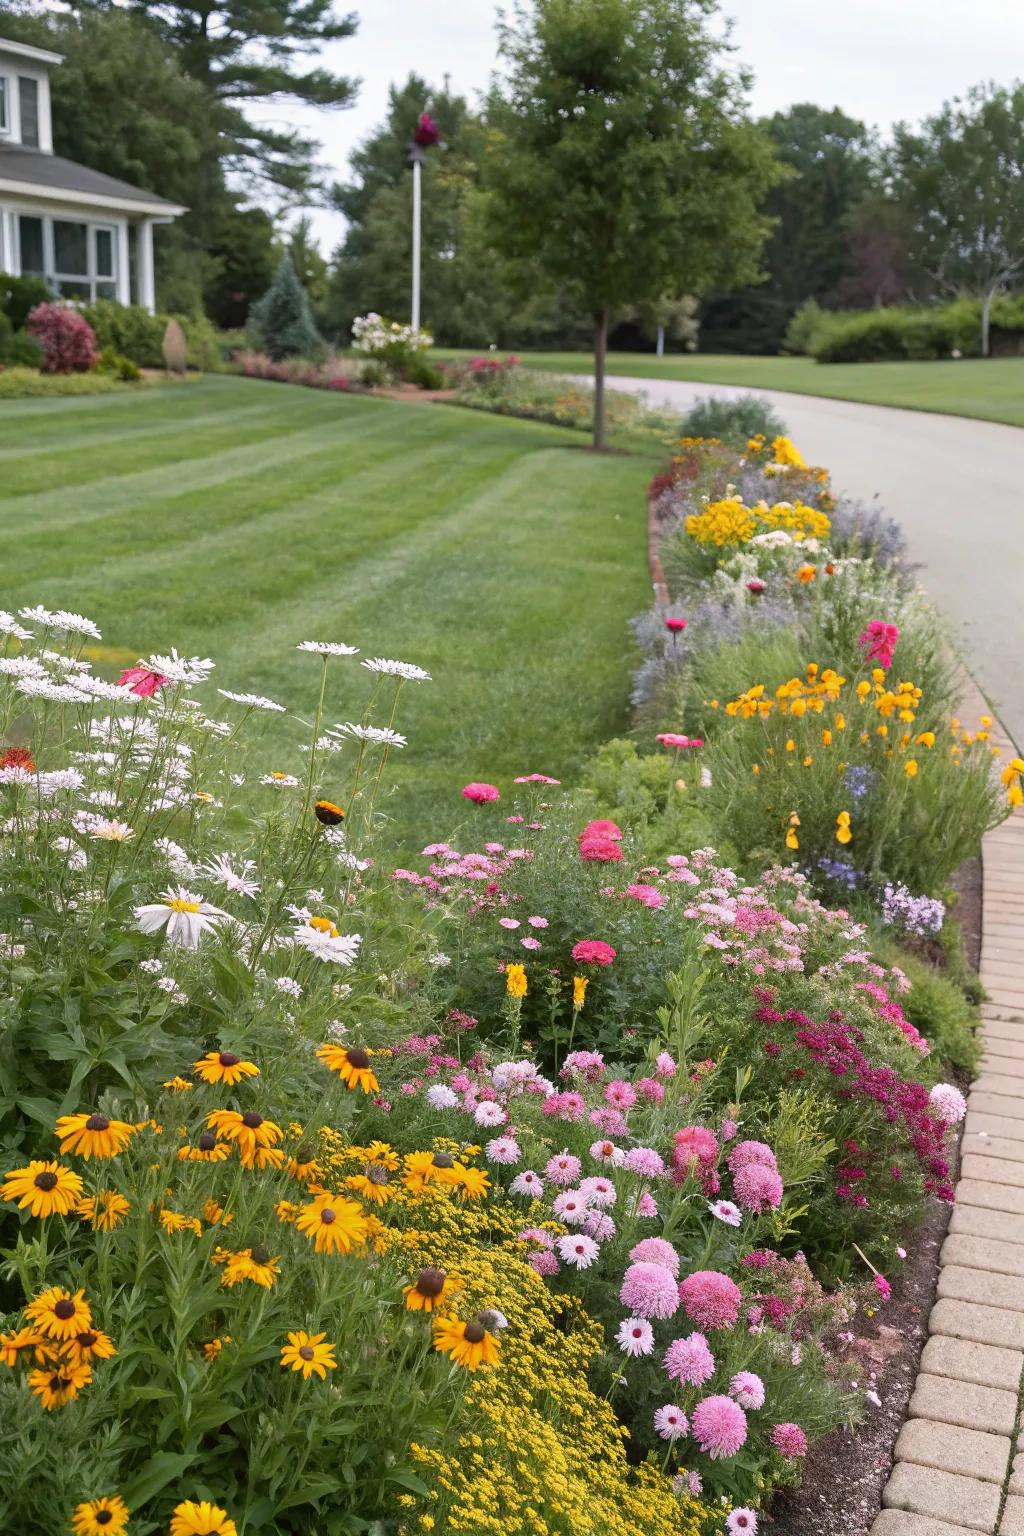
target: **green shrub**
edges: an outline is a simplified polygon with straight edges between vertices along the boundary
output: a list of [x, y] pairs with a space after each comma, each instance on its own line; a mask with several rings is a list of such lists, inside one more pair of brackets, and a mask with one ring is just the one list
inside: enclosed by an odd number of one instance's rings
[[149, 314], [143, 307], [134, 305], [121, 305], [109, 300], [100, 300], [85, 308], [84, 313], [96, 335], [101, 352], [113, 352], [124, 356], [140, 367], [161, 367], [163, 363], [161, 346], [167, 317]]
[[438, 390], [444, 387], [446, 380], [442, 370], [422, 355], [414, 355], [402, 369], [403, 381], [425, 390]]
[[141, 371], [131, 359], [107, 347], [101, 352], [96, 365], [98, 371], [125, 382], [137, 382], [142, 376]]
[[43, 374], [34, 368], [19, 366], [9, 368], [0, 373], [0, 400], [27, 397], [43, 397], [74, 396], [107, 393], [117, 389], [121, 386], [108, 375], [94, 371], [76, 374]]
[[[926, 360], [948, 358], [956, 352], [966, 356], [980, 353], [980, 306], [976, 300], [962, 299], [946, 305], [930, 307], [892, 307], [859, 312], [819, 312], [813, 324], [801, 320], [795, 335], [803, 338], [810, 354], [822, 363], [901, 360]], [[1010, 322], [1006, 328], [1015, 328], [1018, 310], [1010, 304], [1004, 311], [997, 302], [993, 310], [993, 323]]]
[[732, 398], [712, 396], [700, 401], [691, 408], [681, 423], [680, 434], [685, 437], [717, 438], [731, 446], [742, 449], [749, 438], [761, 433], [767, 439], [785, 435], [787, 426], [771, 405], [752, 394]]
[[43, 358], [43, 349], [37, 338], [23, 330], [14, 333], [3, 355], [3, 361], [9, 366], [36, 369], [41, 369]]
[[792, 316], [783, 339], [782, 348], [783, 353], [798, 355], [811, 355], [819, 328], [829, 317], [829, 312], [823, 310], [814, 299], [808, 299]]
[[6, 315], [15, 331], [19, 331], [23, 328], [28, 315], [38, 304], [49, 302], [54, 297], [50, 287], [42, 278], [31, 276], [16, 277], [0, 273], [0, 310]]
[[306, 357], [316, 355], [323, 347], [314, 323], [307, 296], [296, 274], [290, 258], [286, 255], [281, 261], [270, 289], [251, 309], [249, 323], [256, 332], [265, 351], [275, 361], [290, 357]]

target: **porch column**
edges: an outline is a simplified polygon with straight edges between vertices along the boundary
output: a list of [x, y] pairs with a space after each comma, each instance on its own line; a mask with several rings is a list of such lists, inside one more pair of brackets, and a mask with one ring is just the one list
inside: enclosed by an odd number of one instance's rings
[[152, 314], [155, 313], [155, 285], [153, 251], [153, 225], [151, 217], [140, 218], [137, 227], [137, 243], [136, 247], [138, 294], [138, 302]]
[[116, 289], [118, 302], [124, 305], [131, 305], [131, 280], [128, 223], [126, 219], [120, 222], [116, 228], [117, 249], [116, 254]]

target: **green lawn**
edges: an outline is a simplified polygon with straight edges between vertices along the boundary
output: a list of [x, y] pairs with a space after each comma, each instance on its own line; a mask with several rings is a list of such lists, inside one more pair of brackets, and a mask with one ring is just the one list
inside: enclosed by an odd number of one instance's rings
[[[668, 379], [746, 386], [973, 417], [1024, 426], [1024, 358], [988, 360], [966, 359], [958, 361], [820, 365], [804, 357], [742, 357], [723, 355], [671, 355], [660, 359], [652, 354], [612, 353], [607, 360], [609, 373], [656, 379]], [[520, 353], [527, 365], [567, 373], [591, 373], [593, 357], [586, 353]], [[438, 354], [447, 357], [473, 356], [473, 352], [449, 350]]]
[[[301, 639], [334, 639], [428, 667], [436, 681], [404, 690], [400, 725], [411, 743], [398, 760], [403, 788], [391, 805], [401, 829], [427, 835], [436, 813], [447, 831], [459, 813], [458, 789], [469, 779], [542, 771], [568, 777], [593, 747], [624, 724], [632, 653], [626, 622], [647, 600], [644, 489], [657, 457], [589, 455], [578, 434], [441, 406], [411, 405], [212, 376], [198, 383], [88, 399], [14, 402], [0, 406], [0, 494], [5, 540], [0, 607], [39, 602], [87, 613], [128, 659], [172, 646], [218, 660], [215, 681], [226, 688], [263, 691], [309, 719], [319, 674], [317, 660], [294, 651]], [[334, 663], [326, 720], [356, 719], [366, 677], [354, 663]], [[300, 728], [274, 719], [274, 767], [296, 769]]]

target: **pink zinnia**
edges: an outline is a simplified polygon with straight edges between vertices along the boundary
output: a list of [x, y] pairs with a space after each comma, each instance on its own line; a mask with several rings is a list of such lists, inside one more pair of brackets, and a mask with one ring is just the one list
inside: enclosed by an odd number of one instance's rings
[[714, 1459], [732, 1456], [744, 1445], [747, 1437], [747, 1421], [743, 1410], [729, 1396], [715, 1395], [702, 1400], [693, 1410], [692, 1423], [693, 1435], [701, 1449]]
[[660, 909], [664, 904], [664, 896], [662, 892], [652, 885], [641, 883], [632, 883], [626, 889], [627, 896], [636, 900], [648, 908], [654, 910]]
[[668, 748], [675, 750], [686, 750], [703, 746], [703, 738], [689, 738], [686, 734], [672, 733], [659, 733], [655, 739]]
[[714, 1373], [715, 1361], [706, 1338], [698, 1332], [694, 1332], [690, 1336], [673, 1340], [665, 1354], [664, 1361], [666, 1372], [670, 1378], [684, 1385], [702, 1386]]
[[620, 1300], [632, 1313], [645, 1318], [669, 1318], [677, 1311], [679, 1303], [678, 1288], [670, 1271], [663, 1266], [646, 1262], [632, 1264], [626, 1271], [620, 1291]]
[[778, 1209], [783, 1195], [783, 1183], [777, 1172], [761, 1164], [751, 1163], [740, 1168], [734, 1177], [734, 1189], [738, 1203], [745, 1209], [759, 1214], [767, 1208]]
[[872, 619], [861, 634], [858, 642], [864, 651], [866, 660], [877, 662], [883, 669], [887, 669], [892, 663], [895, 647], [900, 633], [897, 626]]
[[786, 1460], [795, 1460], [805, 1456], [808, 1448], [807, 1436], [800, 1426], [793, 1423], [783, 1423], [774, 1427], [771, 1434], [771, 1442]]
[[593, 837], [604, 838], [614, 841], [621, 841], [623, 834], [621, 828], [611, 819], [596, 819], [589, 822], [580, 835], [581, 840]]
[[665, 1239], [655, 1236], [643, 1239], [630, 1250], [629, 1258], [636, 1263], [649, 1263], [658, 1265], [669, 1271], [673, 1277], [678, 1276], [680, 1265], [679, 1256], [673, 1246]]
[[126, 687], [134, 694], [140, 697], [149, 697], [168, 684], [169, 678], [142, 664], [125, 669], [117, 681], [119, 686]]
[[741, 1168], [753, 1164], [758, 1164], [777, 1172], [777, 1165], [775, 1155], [771, 1148], [761, 1142], [753, 1140], [746, 1140], [737, 1144], [730, 1153], [727, 1160], [730, 1171], [735, 1175]]
[[689, 1425], [686, 1415], [681, 1408], [673, 1404], [668, 1404], [656, 1410], [654, 1417], [654, 1426], [661, 1438], [668, 1441], [672, 1441], [683, 1436], [687, 1433]]
[[595, 940], [581, 940], [574, 945], [571, 952], [573, 960], [580, 964], [595, 964], [603, 967], [611, 964], [616, 957], [616, 950], [609, 944], [603, 941]]
[[608, 838], [588, 837], [580, 841], [580, 855], [587, 862], [616, 862], [621, 860], [622, 854], [617, 841]]
[[471, 782], [462, 789], [462, 796], [477, 804], [492, 803], [500, 799], [500, 792], [496, 786], [490, 784], [478, 782]]
[[717, 1271], [697, 1271], [684, 1278], [679, 1287], [679, 1295], [688, 1316], [701, 1326], [714, 1331], [732, 1327], [738, 1319], [742, 1299], [740, 1289], [729, 1276]]

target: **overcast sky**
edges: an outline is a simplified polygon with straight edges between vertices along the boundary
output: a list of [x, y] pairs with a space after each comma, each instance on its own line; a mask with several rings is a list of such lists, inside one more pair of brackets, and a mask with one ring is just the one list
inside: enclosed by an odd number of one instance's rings
[[[1005, 83], [1024, 74], [1024, 21], [1020, 0], [778, 0], [723, 0], [722, 12], [733, 19], [736, 58], [755, 72], [752, 109], [761, 115], [801, 100], [840, 108], [882, 129], [898, 119], [917, 120], [974, 83], [992, 79]], [[336, 113], [292, 110], [276, 118], [300, 125], [323, 143], [323, 159], [341, 179], [351, 150], [384, 117], [389, 83], [404, 80], [412, 69], [434, 83], [449, 73], [454, 88], [470, 97], [485, 84], [496, 65], [495, 0], [338, 0], [339, 11], [348, 5], [360, 15], [357, 36], [325, 50], [324, 64], [362, 80], [356, 107]], [[316, 231], [325, 250], [338, 243], [344, 222], [328, 212], [314, 214]]]

